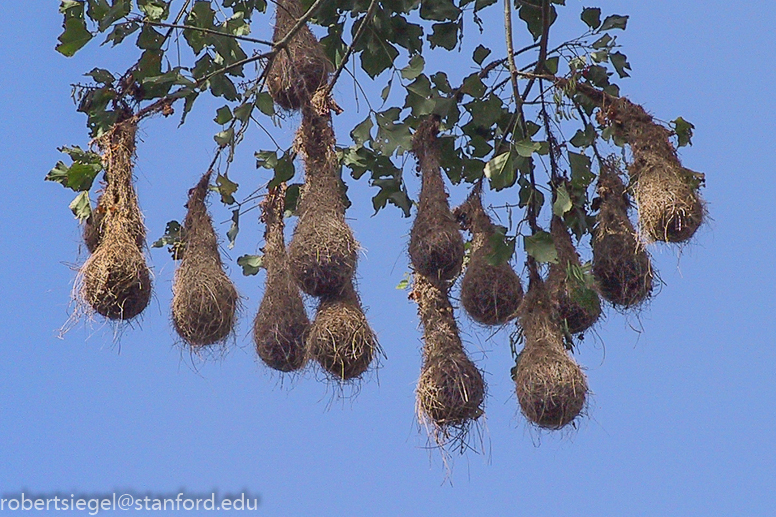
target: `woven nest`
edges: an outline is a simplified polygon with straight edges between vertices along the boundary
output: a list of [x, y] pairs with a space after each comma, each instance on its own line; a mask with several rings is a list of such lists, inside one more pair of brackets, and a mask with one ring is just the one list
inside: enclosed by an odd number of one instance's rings
[[423, 364], [416, 391], [418, 419], [430, 427], [432, 437], [441, 445], [451, 440], [463, 441], [472, 423], [482, 416], [486, 387], [482, 373], [465, 353], [459, 334], [452, 307], [445, 291], [421, 275], [415, 273], [413, 297], [418, 305], [418, 312], [424, 331]]
[[546, 288], [540, 281], [533, 281], [521, 312], [520, 322], [525, 340], [525, 346], [520, 354], [514, 378], [517, 396], [522, 412], [529, 421], [541, 428], [551, 430], [559, 430], [575, 420], [585, 408], [588, 390], [587, 380], [579, 365], [568, 354], [564, 348], [561, 328], [553, 318], [551, 305]]
[[[325, 55], [322, 46], [306, 25], [298, 30], [288, 43], [287, 47], [280, 50], [273, 60], [267, 75], [267, 82], [271, 96], [276, 103], [286, 110], [298, 110], [304, 103], [308, 102], [318, 88], [327, 83], [332, 67]], [[273, 41], [277, 42], [284, 38], [304, 13], [298, 0], [278, 0], [277, 5]]]
[[422, 176], [422, 183], [417, 212], [410, 234], [409, 254], [412, 265], [416, 272], [436, 282], [444, 283], [456, 277], [461, 271], [464, 253], [463, 241], [456, 221], [449, 207], [448, 198], [441, 173], [439, 162], [440, 147], [437, 138], [439, 121], [429, 118], [420, 125], [413, 138], [413, 152], [417, 158]]
[[303, 155], [306, 173], [305, 184], [298, 207], [299, 219], [289, 246], [289, 256], [291, 272], [301, 289], [312, 296], [338, 296], [352, 278], [356, 267], [358, 244], [344, 217], [344, 205], [338, 172], [339, 168], [334, 149], [335, 139], [328, 110], [305, 106], [302, 122], [297, 137], [297, 146]]
[[145, 229], [134, 188], [132, 175], [135, 146], [136, 124], [127, 122], [117, 124], [96, 141], [102, 152], [106, 170], [107, 185], [101, 201], [103, 215], [98, 226], [100, 237], [91, 241], [95, 244], [92, 254], [79, 271], [81, 297], [94, 311], [111, 320], [129, 320], [139, 315], [149, 303], [151, 295], [151, 275], [142, 250], [142, 245], [145, 241]]
[[626, 308], [635, 307], [649, 298], [652, 292], [654, 274], [648, 253], [639, 239], [628, 216], [629, 204], [625, 186], [618, 172], [619, 168], [615, 159], [607, 158], [602, 164], [598, 182], [597, 191], [600, 201], [600, 207], [592, 238], [593, 261], [592, 271], [602, 296], [614, 305]]
[[558, 262], [550, 265], [547, 280], [547, 287], [552, 304], [557, 316], [571, 334], [582, 333], [594, 325], [600, 317], [602, 311], [600, 299], [596, 291], [587, 285], [584, 279], [574, 278], [569, 275], [572, 267], [581, 272], [581, 263], [566, 226], [560, 218], [553, 216], [551, 224], [551, 232], [558, 257]]
[[257, 352], [262, 361], [269, 367], [282, 372], [288, 372], [300, 369], [307, 363], [306, 337], [310, 324], [300, 292], [290, 273], [284, 239], [284, 197], [285, 187], [282, 185], [271, 190], [262, 204], [262, 218], [266, 226], [263, 265], [267, 271], [264, 294], [257, 314], [254, 320], [253, 335]]
[[374, 333], [369, 325], [354, 287], [350, 281], [337, 297], [322, 297], [309, 333], [307, 344], [309, 355], [320, 364], [330, 378], [337, 382], [357, 380], [368, 370], [380, 349]]
[[[106, 210], [103, 201], [104, 194], [100, 194], [97, 200], [96, 206], [85, 222], [82, 235], [84, 243], [90, 253], [94, 253], [101, 241], [104, 231], [103, 226]], [[140, 250], [145, 249], [145, 231], [137, 231], [138, 228], [144, 228], [141, 218], [131, 223], [126, 225], [134, 230], [135, 243]], [[139, 211], [134, 213], [130, 212], [127, 217], [140, 217]]]
[[182, 260], [176, 272], [173, 284], [172, 317], [173, 326], [183, 341], [191, 347], [201, 347], [223, 342], [232, 334], [236, 321], [236, 314], [239, 304], [239, 297], [233, 283], [224, 271], [218, 247], [218, 240], [205, 204], [210, 177], [209, 171], [201, 179], [195, 188], [190, 190], [187, 206], [188, 210], [183, 224], [182, 235], [184, 250]]
[[493, 265], [487, 260], [493, 251], [491, 239], [495, 233], [492, 222], [482, 206], [480, 190], [477, 186], [464, 203], [453, 212], [463, 228], [470, 231], [472, 235], [472, 243], [470, 259], [463, 277], [460, 296], [462, 306], [472, 319], [483, 325], [501, 325], [516, 317], [516, 312], [523, 297], [523, 288], [519, 277], [508, 262]]
[[659, 124], [640, 106], [622, 98], [611, 106], [607, 115], [615, 124], [621, 135], [630, 146], [633, 154], [633, 162], [628, 168], [632, 181], [634, 198], [638, 206], [640, 231], [648, 240], [679, 243], [688, 241], [703, 223], [705, 218], [705, 205], [698, 192], [698, 175], [683, 167], [670, 140], [671, 132]]

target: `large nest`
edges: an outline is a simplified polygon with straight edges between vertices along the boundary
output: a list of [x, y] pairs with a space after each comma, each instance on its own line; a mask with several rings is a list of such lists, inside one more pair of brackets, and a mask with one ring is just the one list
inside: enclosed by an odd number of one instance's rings
[[558, 323], [553, 317], [551, 304], [545, 287], [540, 280], [533, 280], [520, 314], [520, 322], [526, 344], [519, 356], [515, 375], [516, 393], [523, 413], [530, 422], [542, 428], [550, 430], [559, 430], [575, 420], [585, 407], [588, 390], [587, 380], [579, 365], [572, 359], [564, 349], [562, 332]]
[[558, 262], [550, 265], [547, 280], [547, 289], [557, 315], [560, 321], [564, 323], [569, 333], [574, 334], [584, 332], [597, 322], [602, 312], [600, 299], [597, 293], [587, 281], [589, 275], [583, 272], [579, 257], [565, 224], [559, 217], [553, 216], [551, 223], [551, 232], [558, 257]]
[[597, 189], [600, 205], [592, 240], [593, 266], [592, 270], [602, 296], [615, 305], [625, 308], [631, 308], [648, 299], [652, 291], [654, 275], [648, 253], [638, 237], [628, 216], [629, 203], [625, 186], [619, 174], [616, 159], [608, 158], [602, 162]]
[[291, 272], [301, 289], [312, 296], [338, 296], [352, 278], [356, 267], [358, 244], [344, 217], [344, 204], [338, 176], [338, 166], [334, 148], [335, 140], [328, 109], [305, 105], [302, 122], [297, 137], [297, 146], [303, 154], [306, 174], [305, 183], [298, 208], [299, 219], [289, 246], [289, 255]]
[[203, 175], [196, 187], [190, 190], [187, 206], [188, 210], [182, 227], [182, 237], [184, 248], [182, 260], [175, 274], [173, 285], [172, 314], [173, 326], [184, 342], [193, 347], [212, 345], [226, 340], [233, 330], [236, 322], [236, 313], [239, 303], [239, 296], [233, 283], [224, 271], [218, 247], [218, 240], [205, 204], [211, 172]]
[[633, 162], [628, 169], [632, 180], [634, 197], [638, 206], [640, 230], [646, 238], [653, 241], [678, 242], [687, 242], [702, 224], [705, 217], [705, 207], [698, 190], [702, 176], [683, 167], [670, 140], [671, 132], [658, 123], [640, 106], [620, 97], [609, 109], [607, 115], [630, 147], [633, 154]]
[[417, 213], [410, 233], [409, 254], [414, 270], [434, 281], [442, 284], [454, 278], [460, 273], [464, 254], [464, 245], [457, 223], [450, 209], [439, 162], [440, 147], [437, 138], [439, 124], [437, 119], [431, 118], [423, 121], [413, 137], [412, 149], [417, 158], [422, 176], [422, 184]]
[[[286, 110], [296, 110], [309, 100], [317, 89], [327, 83], [332, 67], [325, 55], [321, 45], [305, 24], [292, 37], [285, 48], [281, 48], [273, 60], [267, 76], [269, 90], [275, 102]], [[277, 42], [284, 38], [304, 13], [298, 0], [278, 0], [277, 5], [273, 41]]]
[[257, 314], [254, 321], [253, 334], [257, 352], [262, 361], [270, 367], [281, 372], [288, 372], [302, 368], [307, 363], [306, 337], [310, 324], [300, 292], [290, 273], [284, 239], [284, 184], [271, 190], [262, 204], [262, 218], [266, 226], [263, 265], [267, 271], [264, 294]]
[[338, 296], [322, 298], [309, 332], [307, 344], [310, 356], [318, 362], [332, 379], [338, 382], [358, 379], [368, 370], [379, 351], [379, 346], [375, 335], [369, 325], [354, 287], [349, 281]]
[[105, 317], [114, 320], [129, 320], [139, 315], [149, 303], [151, 295], [151, 275], [142, 250], [142, 245], [145, 241], [145, 229], [134, 188], [132, 175], [135, 146], [136, 123], [122, 122], [115, 125], [98, 140], [106, 167], [107, 186], [101, 200], [104, 214], [98, 226], [100, 236], [96, 241], [93, 253], [82, 267], [79, 274], [81, 283], [81, 297], [95, 311]]
[[493, 266], [488, 260], [493, 251], [491, 240], [495, 233], [493, 223], [483, 209], [480, 188], [476, 187], [464, 203], [455, 210], [455, 215], [463, 228], [469, 230], [472, 235], [471, 255], [461, 285], [461, 302], [465, 310], [475, 321], [484, 325], [501, 325], [514, 318], [523, 296], [523, 288], [519, 277], [507, 261]]
[[432, 436], [440, 445], [450, 440], [464, 441], [471, 424], [483, 415], [483, 408], [486, 386], [481, 372], [465, 353], [459, 334], [452, 307], [445, 291], [423, 276], [415, 273], [413, 297], [418, 305], [418, 312], [424, 331], [423, 364], [416, 391], [418, 416], [420, 421], [430, 427]]

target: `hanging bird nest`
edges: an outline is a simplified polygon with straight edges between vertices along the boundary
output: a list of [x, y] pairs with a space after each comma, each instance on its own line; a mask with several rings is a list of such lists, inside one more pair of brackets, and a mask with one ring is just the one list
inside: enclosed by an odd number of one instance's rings
[[209, 189], [210, 172], [204, 174], [196, 186], [190, 190], [187, 206], [188, 210], [182, 228], [183, 251], [181, 263], [176, 271], [173, 284], [172, 317], [173, 326], [180, 337], [186, 344], [193, 348], [223, 343], [233, 332], [236, 322], [236, 313], [239, 306], [239, 296], [233, 283], [225, 272], [218, 247], [218, 241], [205, 202]]

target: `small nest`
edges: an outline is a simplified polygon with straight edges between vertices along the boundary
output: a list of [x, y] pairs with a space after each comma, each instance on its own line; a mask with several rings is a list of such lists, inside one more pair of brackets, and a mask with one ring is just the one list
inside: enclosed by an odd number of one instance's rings
[[441, 445], [451, 439], [463, 441], [471, 424], [482, 416], [486, 385], [481, 372], [465, 353], [459, 334], [452, 307], [446, 293], [428, 279], [416, 273], [412, 295], [418, 306], [419, 316], [424, 329], [424, 362], [416, 391], [418, 417], [420, 421], [431, 425], [433, 438]]
[[284, 241], [284, 223], [283, 219], [285, 186], [281, 185], [269, 192], [262, 206], [262, 218], [266, 225], [263, 264], [267, 271], [264, 295], [254, 321], [253, 334], [257, 352], [262, 361], [269, 367], [282, 372], [288, 372], [301, 369], [307, 362], [306, 338], [310, 323], [299, 290], [290, 273]]
[[145, 241], [145, 230], [132, 180], [132, 174], [135, 145], [136, 123], [118, 123], [98, 140], [106, 167], [107, 186], [101, 200], [104, 215], [97, 227], [101, 236], [96, 241], [92, 254], [79, 271], [81, 297], [94, 311], [111, 320], [129, 320], [139, 315], [148, 305], [151, 295], [151, 274], [142, 251], [142, 245]]
[[[327, 83], [332, 67], [325, 55], [322, 46], [306, 25], [298, 30], [288, 43], [287, 47], [280, 50], [273, 60], [267, 75], [267, 82], [271, 96], [276, 103], [286, 110], [297, 110], [310, 99], [316, 90]], [[304, 13], [298, 0], [279, 0], [277, 4], [275, 26], [273, 36], [273, 42], [281, 41]]]
[[596, 291], [589, 287], [585, 281], [569, 276], [570, 268], [575, 267], [581, 272], [581, 262], [565, 225], [561, 219], [555, 216], [551, 223], [551, 232], [558, 256], [558, 263], [550, 265], [547, 280], [547, 288], [556, 313], [560, 321], [564, 322], [569, 333], [573, 334], [582, 333], [594, 325], [600, 317], [602, 312], [600, 299]]
[[634, 197], [639, 209], [639, 224], [641, 232], [648, 240], [679, 243], [688, 241], [704, 222], [706, 210], [698, 191], [699, 175], [683, 167], [670, 140], [670, 131], [656, 122], [641, 106], [621, 98], [609, 108], [607, 117], [615, 123], [618, 130], [631, 148], [634, 160], [628, 169], [632, 180]]
[[592, 273], [596, 279], [601, 295], [612, 304], [625, 308], [633, 308], [649, 298], [652, 292], [654, 275], [648, 253], [641, 243], [628, 217], [628, 203], [625, 185], [619, 175], [616, 160], [608, 159], [602, 163], [597, 189], [600, 200], [600, 207], [592, 241], [593, 259]]
[[438, 283], [444, 283], [456, 277], [461, 271], [464, 253], [464, 245], [455, 217], [451, 213], [439, 163], [440, 149], [437, 138], [439, 122], [432, 118], [421, 123], [413, 138], [413, 152], [417, 158], [422, 176], [422, 184], [417, 213], [410, 233], [409, 254], [412, 265], [416, 272]]
[[205, 204], [210, 176], [209, 171], [201, 179], [195, 188], [191, 189], [187, 205], [188, 210], [184, 223], [182, 233], [185, 248], [180, 265], [176, 271], [173, 285], [172, 320], [175, 330], [185, 343], [192, 347], [201, 347], [223, 342], [232, 334], [236, 321], [236, 313], [239, 303], [239, 296], [232, 282], [224, 271], [218, 247], [218, 240]]
[[531, 285], [520, 319], [525, 339], [525, 346], [519, 356], [515, 375], [516, 393], [523, 413], [529, 421], [541, 428], [551, 430], [559, 430], [575, 420], [585, 408], [588, 391], [587, 380], [579, 365], [572, 359], [564, 349], [562, 332], [557, 322], [553, 320], [551, 304], [545, 287], [540, 280]]
[[379, 350], [376, 337], [369, 325], [354, 287], [350, 281], [338, 297], [324, 297], [321, 301], [310, 329], [307, 344], [309, 355], [318, 362], [332, 379], [338, 382], [357, 380], [368, 370]]
[[480, 189], [476, 186], [475, 189], [465, 202], [455, 210], [455, 215], [464, 229], [471, 231], [473, 237], [472, 241], [471, 256], [462, 280], [460, 297], [462, 305], [471, 318], [482, 325], [501, 325], [514, 318], [523, 297], [523, 288], [519, 277], [508, 262], [496, 265], [489, 264], [488, 257], [493, 250], [490, 240], [494, 233], [493, 224], [482, 206]]
[[334, 149], [335, 141], [329, 109], [308, 105], [303, 110], [303, 120], [297, 136], [297, 146], [303, 154], [306, 174], [305, 183], [298, 209], [300, 215], [289, 248], [290, 271], [302, 290], [311, 296], [339, 296], [352, 278], [356, 268], [358, 244], [344, 217], [344, 204], [337, 175], [338, 163]]

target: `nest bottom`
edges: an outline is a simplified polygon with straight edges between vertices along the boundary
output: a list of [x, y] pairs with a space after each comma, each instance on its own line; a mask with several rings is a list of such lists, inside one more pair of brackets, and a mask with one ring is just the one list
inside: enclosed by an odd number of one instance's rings
[[483, 413], [482, 407], [485, 394], [485, 383], [481, 373], [474, 363], [461, 351], [452, 350], [446, 353], [435, 353], [428, 356], [423, 367], [417, 388], [417, 396], [420, 415], [428, 418], [439, 428], [462, 426], [479, 418]]

